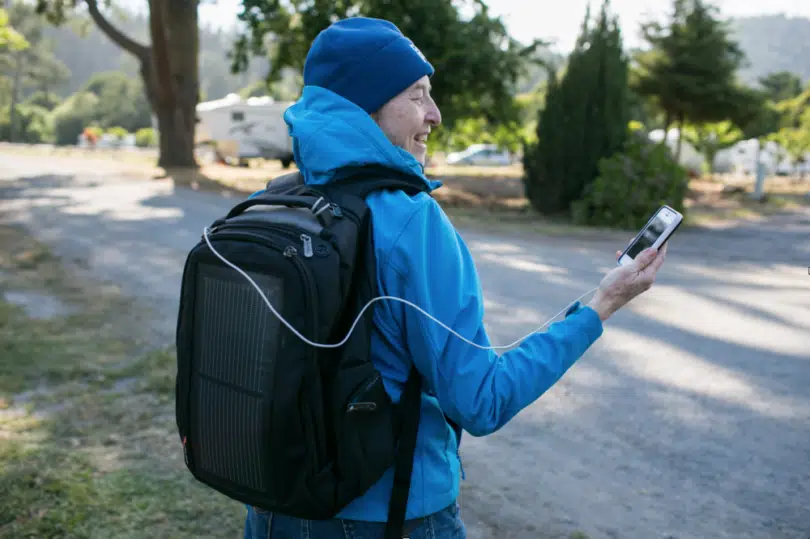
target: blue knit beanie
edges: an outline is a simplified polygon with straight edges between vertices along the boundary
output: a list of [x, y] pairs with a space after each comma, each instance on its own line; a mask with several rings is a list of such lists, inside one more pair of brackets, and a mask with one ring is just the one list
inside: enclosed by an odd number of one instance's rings
[[356, 104], [370, 114], [377, 111], [387, 102], [425, 75], [432, 76], [435, 70], [418, 48], [391, 22], [379, 19], [360, 17], [351, 17], [334, 23], [320, 33], [313, 42], [305, 62], [303, 84], [325, 88]]

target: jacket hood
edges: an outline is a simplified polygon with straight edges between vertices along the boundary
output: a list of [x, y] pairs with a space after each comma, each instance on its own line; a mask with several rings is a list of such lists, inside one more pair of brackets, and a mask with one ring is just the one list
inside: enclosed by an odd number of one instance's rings
[[293, 150], [296, 163], [308, 184], [323, 184], [334, 180], [338, 170], [344, 167], [377, 165], [420, 177], [428, 186], [430, 191], [442, 186], [441, 182], [428, 179], [424, 174], [424, 168], [410, 153], [392, 144], [369, 114], [355, 104], [328, 90], [313, 86], [305, 86], [301, 98], [284, 112], [284, 118], [293, 141]]

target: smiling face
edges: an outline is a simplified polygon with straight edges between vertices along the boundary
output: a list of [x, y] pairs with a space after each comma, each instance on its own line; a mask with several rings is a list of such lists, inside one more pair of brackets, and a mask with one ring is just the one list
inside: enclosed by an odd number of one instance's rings
[[432, 128], [438, 126], [441, 122], [441, 114], [430, 94], [431, 89], [429, 77], [424, 76], [408, 88], [389, 101], [378, 111], [372, 116], [391, 143], [404, 149], [412, 155], [424, 166], [427, 152], [426, 142]]

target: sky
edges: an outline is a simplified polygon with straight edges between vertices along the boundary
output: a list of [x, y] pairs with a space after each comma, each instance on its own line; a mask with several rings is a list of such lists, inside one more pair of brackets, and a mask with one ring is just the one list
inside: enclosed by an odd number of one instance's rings
[[[573, 47], [589, 0], [487, 0], [492, 14], [502, 17], [513, 37], [527, 44], [534, 39], [552, 40], [558, 52], [567, 53]], [[611, 0], [612, 12], [617, 15], [624, 33], [625, 47], [634, 48], [641, 44], [638, 33], [640, 23], [651, 18], [662, 20], [670, 10], [671, 0]], [[788, 16], [802, 16], [810, 18], [810, 0], [713, 0], [713, 4], [719, 8], [723, 17], [771, 14], [784, 14]], [[200, 6], [200, 16], [203, 24], [218, 27], [235, 24], [240, 0], [218, 0], [215, 4]], [[601, 0], [591, 0], [592, 12], [596, 12], [602, 4]]]

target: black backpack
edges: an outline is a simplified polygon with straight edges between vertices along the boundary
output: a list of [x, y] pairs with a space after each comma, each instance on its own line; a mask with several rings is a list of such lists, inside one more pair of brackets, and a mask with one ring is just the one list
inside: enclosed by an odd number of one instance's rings
[[[374, 484], [392, 464], [396, 468], [385, 538], [402, 537], [420, 410], [421, 377], [412, 369], [398, 406], [390, 400], [369, 355], [374, 303], [367, 309], [344, 345], [338, 348], [313, 347], [296, 336], [272, 312], [249, 280], [213, 254], [204, 236], [189, 253], [183, 271], [177, 329], [176, 420], [188, 469], [198, 481], [233, 499], [269, 511], [311, 520], [329, 519]], [[412, 195], [428, 189], [423, 180], [387, 169], [370, 167], [344, 170], [340, 181], [322, 186], [305, 185], [298, 172], [272, 180], [264, 193], [236, 204], [226, 216], [212, 223], [208, 238], [218, 253], [252, 277], [279, 313], [306, 338], [317, 343], [340, 343], [366, 303], [378, 295], [370, 216], [364, 197], [380, 189], [400, 189]]]

